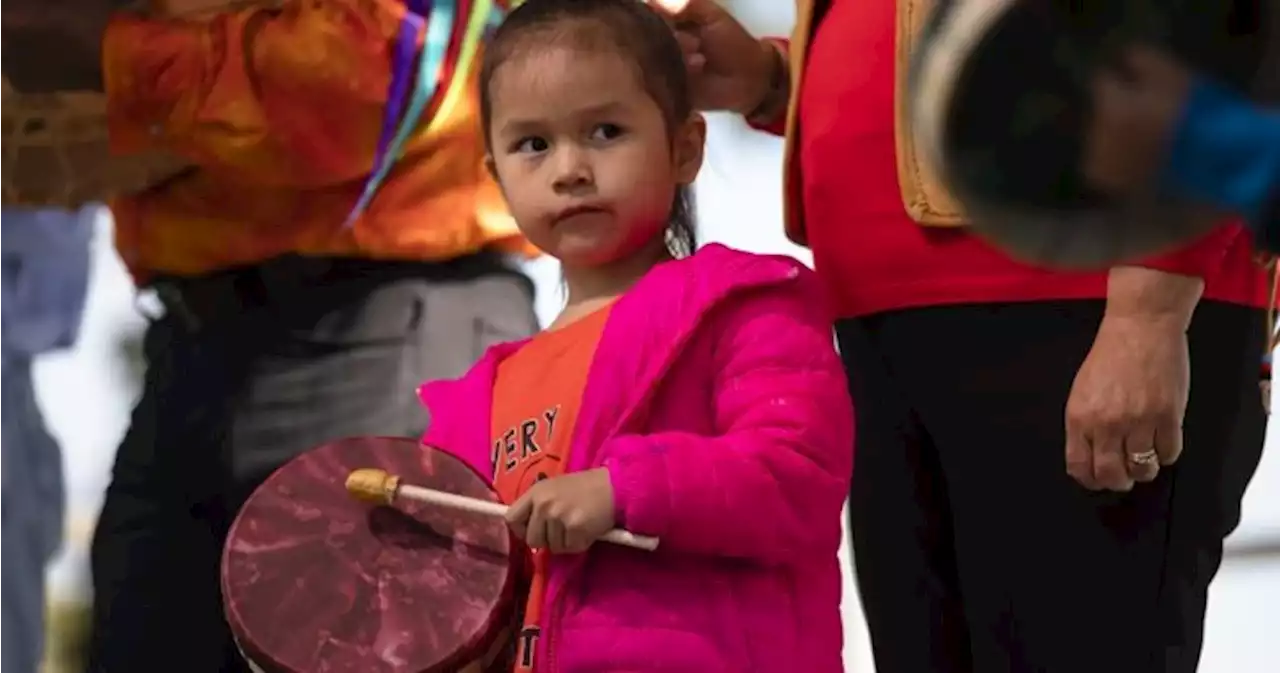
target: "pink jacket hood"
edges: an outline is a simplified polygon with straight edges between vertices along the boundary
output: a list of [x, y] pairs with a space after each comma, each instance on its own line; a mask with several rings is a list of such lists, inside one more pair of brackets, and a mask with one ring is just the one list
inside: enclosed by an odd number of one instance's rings
[[[613, 307], [593, 360], [574, 432], [568, 471], [607, 466], [613, 484], [619, 526], [661, 538], [659, 551], [648, 553], [597, 543], [588, 554], [554, 558], [539, 652], [538, 673], [658, 670], [706, 673], [751, 671], [823, 673], [842, 670], [838, 549], [841, 539], [841, 514], [853, 463], [853, 419], [846, 378], [833, 345], [830, 317], [820, 284], [809, 270], [791, 258], [754, 255], [711, 244], [689, 258], [658, 265]], [[495, 366], [525, 342], [496, 345], [461, 379], [428, 383], [418, 391], [432, 418], [424, 442], [461, 458], [482, 474], [492, 474], [489, 433]]]

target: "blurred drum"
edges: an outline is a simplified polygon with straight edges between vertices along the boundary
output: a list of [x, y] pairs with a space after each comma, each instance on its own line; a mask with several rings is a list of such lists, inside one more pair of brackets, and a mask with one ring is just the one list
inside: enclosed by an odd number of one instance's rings
[[1263, 89], [1280, 83], [1280, 70], [1266, 52], [1274, 48], [1278, 0], [952, 0], [939, 2], [923, 32], [911, 73], [911, 116], [917, 141], [970, 217], [975, 232], [1029, 262], [1068, 268], [1095, 268], [1162, 251], [1210, 230], [1218, 221], [1166, 195], [1153, 194], [1139, 202], [1108, 199], [1087, 186], [1079, 167], [1091, 104], [1089, 90], [1095, 72], [1118, 62], [1122, 48], [1137, 41], [1164, 47], [1190, 65], [1236, 88], [1264, 97]]
[[2, 110], [3, 204], [10, 205], [77, 207], [85, 202], [103, 201], [115, 195], [140, 191], [164, 182], [190, 168], [187, 162], [158, 151], [117, 155], [109, 148], [106, 107], [101, 71], [101, 46], [103, 31], [109, 17], [117, 11], [152, 12], [162, 16], [193, 16], [251, 3], [222, 0], [48, 0], [7, 0], [2, 6], [3, 92]]
[[328, 444], [298, 457], [273, 474], [250, 497], [231, 528], [222, 559], [222, 586], [226, 617], [242, 651], [257, 670], [272, 673], [415, 673], [455, 671], [482, 658], [515, 616], [519, 558], [503, 519], [400, 500], [393, 507], [370, 505], [349, 496], [344, 483], [355, 468], [379, 468], [420, 485], [470, 497], [497, 500], [486, 481], [457, 459], [408, 439], [354, 438]]

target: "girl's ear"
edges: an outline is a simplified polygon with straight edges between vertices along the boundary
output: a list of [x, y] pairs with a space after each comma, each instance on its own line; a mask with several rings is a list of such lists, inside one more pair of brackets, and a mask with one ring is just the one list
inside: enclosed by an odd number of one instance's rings
[[705, 119], [699, 112], [694, 112], [689, 117], [678, 129], [673, 140], [673, 157], [677, 180], [681, 185], [689, 185], [694, 182], [700, 170], [704, 156], [706, 133], [706, 126]]

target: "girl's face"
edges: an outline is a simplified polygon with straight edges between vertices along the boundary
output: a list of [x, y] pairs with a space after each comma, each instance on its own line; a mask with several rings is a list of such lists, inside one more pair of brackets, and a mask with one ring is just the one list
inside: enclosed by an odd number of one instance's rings
[[536, 246], [570, 266], [597, 266], [623, 259], [663, 236], [676, 189], [693, 181], [701, 164], [705, 125], [698, 114], [669, 134], [661, 109], [647, 93], [635, 68], [621, 57], [606, 50], [551, 46], [516, 55], [498, 67], [489, 84], [492, 114], [490, 122], [491, 148], [490, 166], [523, 233]]

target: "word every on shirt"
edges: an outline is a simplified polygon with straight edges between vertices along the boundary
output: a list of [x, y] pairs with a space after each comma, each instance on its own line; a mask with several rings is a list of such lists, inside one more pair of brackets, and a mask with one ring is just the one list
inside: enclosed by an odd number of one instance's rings
[[[559, 456], [547, 456], [546, 451], [552, 442], [560, 407], [558, 405], [545, 411], [538, 417], [527, 419], [504, 431], [494, 442], [491, 454], [495, 481], [501, 475], [515, 471], [528, 461], [543, 457], [559, 460]], [[539, 482], [544, 477], [540, 475]]]

